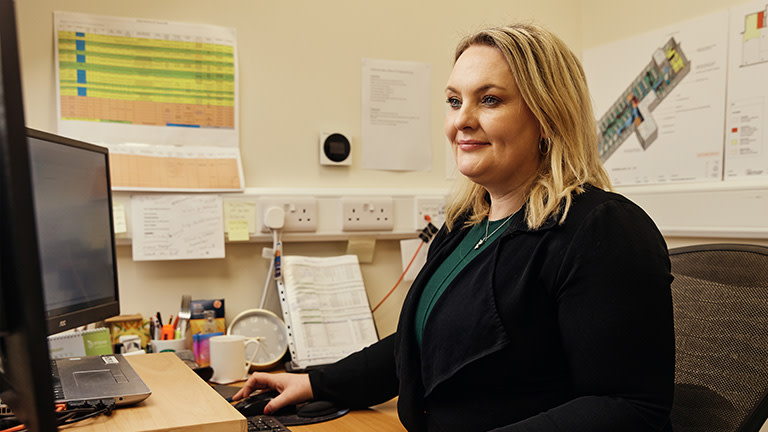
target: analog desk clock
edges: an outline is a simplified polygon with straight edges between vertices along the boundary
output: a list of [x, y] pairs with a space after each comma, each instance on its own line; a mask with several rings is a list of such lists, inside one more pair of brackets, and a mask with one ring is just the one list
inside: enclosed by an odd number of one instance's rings
[[244, 336], [248, 339], [256, 340], [258, 344], [247, 344], [245, 355], [245, 361], [251, 361], [251, 368], [258, 370], [265, 370], [273, 367], [281, 360], [287, 351], [288, 343], [287, 329], [283, 321], [273, 312], [263, 309], [250, 309], [242, 312], [233, 319], [226, 333]]

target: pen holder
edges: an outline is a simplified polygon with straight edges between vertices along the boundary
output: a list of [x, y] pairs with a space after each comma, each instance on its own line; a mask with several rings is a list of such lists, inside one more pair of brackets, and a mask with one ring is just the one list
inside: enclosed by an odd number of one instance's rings
[[150, 345], [153, 353], [166, 352], [177, 352], [185, 350], [189, 350], [188, 349], [187, 339], [180, 339], [158, 340], [154, 339], [150, 341]]

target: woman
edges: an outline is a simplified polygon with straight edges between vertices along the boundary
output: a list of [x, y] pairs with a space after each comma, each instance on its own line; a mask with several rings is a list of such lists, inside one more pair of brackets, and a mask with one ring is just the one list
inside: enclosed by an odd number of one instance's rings
[[448, 207], [446, 224], [435, 237], [425, 265], [405, 300], [396, 333], [337, 363], [306, 375], [252, 374], [238, 398], [257, 388], [275, 388], [282, 393], [267, 406], [267, 411], [310, 398], [335, 400], [353, 407], [366, 407], [397, 396], [400, 421], [411, 431], [668, 431], [673, 388], [674, 348], [669, 263], [665, 242], [651, 220], [641, 209], [623, 197], [604, 190], [611, 187], [597, 155], [596, 128], [583, 70], [574, 54], [556, 36], [535, 25], [517, 25], [481, 31], [463, 40], [457, 48], [454, 67], [445, 89], [449, 108], [444, 127], [464, 182]]

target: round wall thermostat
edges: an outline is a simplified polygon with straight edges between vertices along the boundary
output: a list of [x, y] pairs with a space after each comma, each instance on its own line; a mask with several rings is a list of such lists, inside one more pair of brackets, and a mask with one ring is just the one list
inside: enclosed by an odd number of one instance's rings
[[320, 138], [320, 161], [321, 165], [335, 165], [346, 166], [351, 165], [351, 159], [350, 155], [351, 151], [351, 145], [349, 139], [341, 133], [323, 133]]

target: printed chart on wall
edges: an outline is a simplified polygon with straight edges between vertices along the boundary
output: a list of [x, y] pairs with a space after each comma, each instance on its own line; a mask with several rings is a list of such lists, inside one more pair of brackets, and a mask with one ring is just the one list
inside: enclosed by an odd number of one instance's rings
[[236, 35], [234, 29], [214, 26], [141, 19], [54, 12], [54, 42], [56, 47], [58, 118], [59, 134], [109, 147], [113, 188], [119, 190], [214, 191], [241, 190], [244, 186], [238, 136], [238, 119]]
[[768, 75], [768, 0], [763, 0], [730, 8], [730, 42], [728, 99], [727, 104], [725, 148], [725, 180], [768, 176], [768, 87], [765, 82]]
[[651, 184], [686, 182], [720, 181], [722, 177], [727, 53], [728, 12], [724, 11], [585, 51], [583, 63], [593, 97], [596, 117], [598, 121], [598, 142], [601, 157], [614, 185]]

